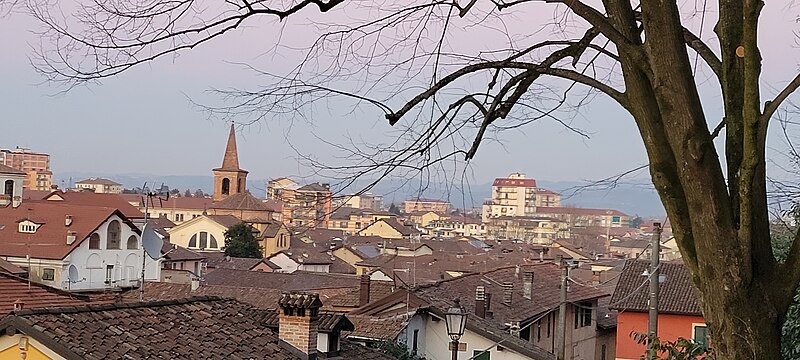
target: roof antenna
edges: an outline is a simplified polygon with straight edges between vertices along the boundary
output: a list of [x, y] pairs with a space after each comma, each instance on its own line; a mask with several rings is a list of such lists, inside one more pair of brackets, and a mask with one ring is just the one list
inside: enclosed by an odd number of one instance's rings
[[154, 225], [150, 223], [149, 216], [149, 205], [153, 203], [153, 199], [156, 198], [162, 201], [165, 195], [168, 200], [169, 194], [169, 188], [162, 184], [158, 191], [150, 191], [147, 187], [146, 181], [141, 189], [141, 195], [146, 198], [145, 205], [145, 222], [142, 228], [141, 236], [142, 248], [142, 263], [139, 300], [144, 302], [144, 291], [146, 259], [148, 255], [157, 261], [160, 257], [160, 251], [164, 241], [154, 232]]

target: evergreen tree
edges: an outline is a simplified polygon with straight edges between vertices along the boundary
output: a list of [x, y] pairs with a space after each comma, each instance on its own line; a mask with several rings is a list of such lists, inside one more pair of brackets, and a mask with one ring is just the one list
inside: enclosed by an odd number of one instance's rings
[[250, 225], [243, 223], [239, 223], [229, 228], [225, 233], [225, 254], [233, 257], [262, 258], [262, 248], [253, 233], [253, 229]]
[[395, 214], [400, 215], [400, 211], [398, 207], [393, 203], [391, 203], [389, 207], [389, 212]]
[[192, 197], [192, 194], [190, 190], [188, 188], [184, 193], [183, 197]]

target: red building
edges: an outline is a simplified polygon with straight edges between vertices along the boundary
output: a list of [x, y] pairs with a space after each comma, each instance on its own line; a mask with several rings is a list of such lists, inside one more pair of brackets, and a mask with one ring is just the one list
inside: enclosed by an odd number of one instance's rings
[[[661, 285], [659, 295], [658, 337], [665, 341], [675, 341], [680, 337], [693, 340], [699, 343], [708, 344], [708, 331], [696, 298], [689, 271], [682, 263], [670, 263], [666, 262], [661, 264], [660, 272], [665, 275], [664, 281]], [[611, 309], [617, 310], [616, 360], [639, 359], [645, 352], [645, 346], [636, 342], [631, 333], [647, 333], [648, 325], [648, 293], [647, 276], [643, 275], [649, 267], [649, 261], [639, 260], [627, 260], [611, 301]]]

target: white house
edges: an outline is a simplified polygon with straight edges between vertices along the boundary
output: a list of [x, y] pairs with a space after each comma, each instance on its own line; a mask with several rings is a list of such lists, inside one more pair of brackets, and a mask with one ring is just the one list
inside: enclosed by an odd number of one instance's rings
[[10, 167], [0, 164], [0, 206], [6, 206], [10, 204], [15, 207], [19, 205], [21, 202], [24, 180], [26, 176], [26, 173]]
[[116, 208], [74, 205], [41, 201], [29, 201], [17, 207], [10, 206], [0, 207], [0, 257], [27, 270], [32, 281], [63, 289], [75, 291], [131, 287], [138, 286], [142, 273], [143, 261], [145, 269], [145, 280], [155, 280], [160, 278], [160, 260], [146, 255], [141, 246], [140, 230]]

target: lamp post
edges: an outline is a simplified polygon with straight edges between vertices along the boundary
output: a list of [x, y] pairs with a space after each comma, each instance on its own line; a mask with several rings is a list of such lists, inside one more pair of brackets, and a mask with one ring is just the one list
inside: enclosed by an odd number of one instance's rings
[[451, 345], [452, 347], [452, 360], [457, 360], [458, 356], [458, 349], [459, 341], [465, 331], [465, 327], [467, 315], [465, 308], [460, 304], [460, 300], [456, 297], [452, 306], [450, 307], [445, 315], [445, 322], [448, 334], [452, 341]]

